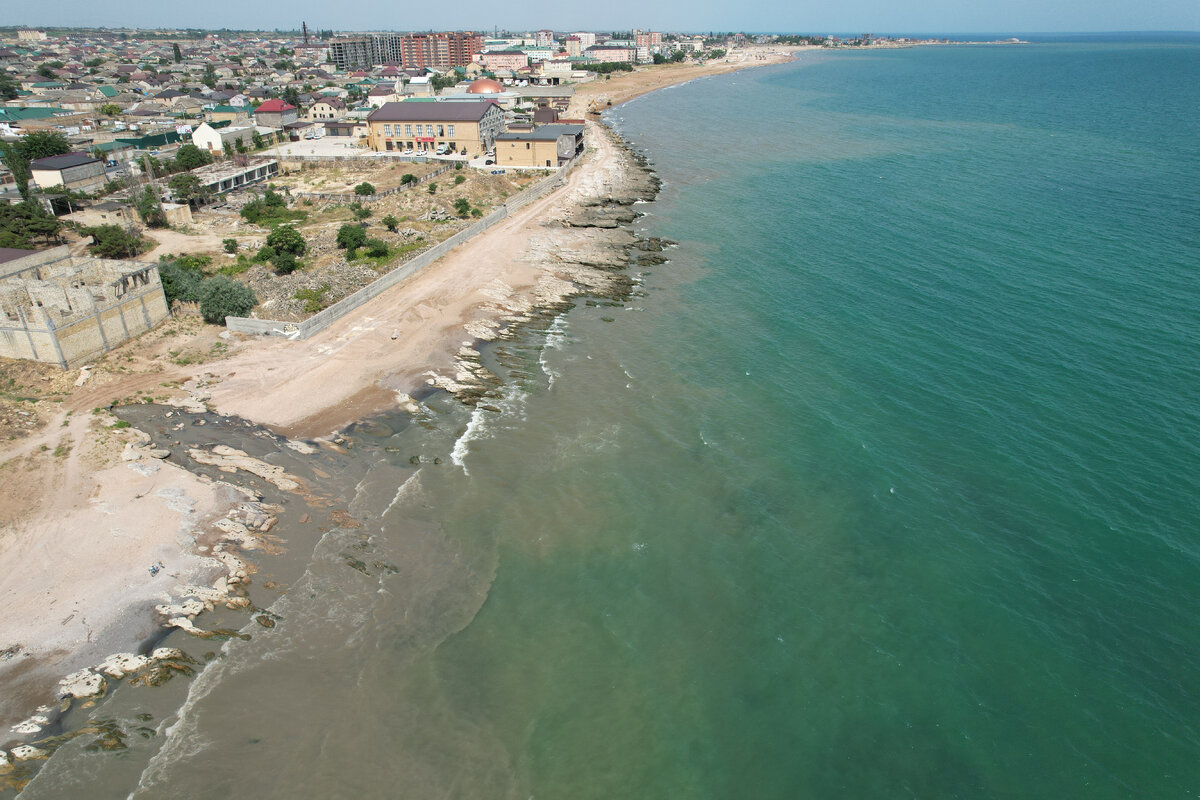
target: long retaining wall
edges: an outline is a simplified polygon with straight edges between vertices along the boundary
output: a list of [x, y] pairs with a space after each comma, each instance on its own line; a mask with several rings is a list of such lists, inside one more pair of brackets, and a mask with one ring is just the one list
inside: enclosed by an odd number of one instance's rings
[[459, 245], [492, 227], [512, 213], [563, 184], [576, 161], [571, 160], [556, 173], [536, 183], [475, 223], [400, 265], [375, 281], [302, 322], [291, 322], [226, 316], [225, 323], [229, 330], [244, 333], [285, 337], [291, 339], [306, 339], [410, 276], [436, 261]]
[[306, 193], [298, 192], [292, 193], [292, 197], [298, 199], [307, 199], [321, 201], [346, 202], [372, 202], [410, 189], [427, 182], [453, 169], [453, 164], [442, 167], [429, 174], [417, 178], [415, 182], [399, 185], [390, 189], [381, 191], [371, 195], [357, 195], [353, 193]]

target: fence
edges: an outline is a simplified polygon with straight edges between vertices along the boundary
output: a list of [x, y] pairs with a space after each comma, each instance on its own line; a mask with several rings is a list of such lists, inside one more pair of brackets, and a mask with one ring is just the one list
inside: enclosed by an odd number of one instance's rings
[[292, 197], [303, 200], [342, 202], [370, 202], [393, 195], [426, 182], [455, 168], [452, 164], [448, 164], [424, 176], [417, 178], [415, 182], [404, 184], [370, 195], [359, 195], [352, 193], [292, 193]]
[[543, 179], [475, 223], [400, 265], [383, 276], [300, 323], [237, 317], [225, 317], [228, 330], [245, 333], [286, 337], [290, 339], [306, 339], [440, 258], [459, 245], [490, 228], [517, 210], [563, 184], [575, 162], [572, 158], [558, 172]]

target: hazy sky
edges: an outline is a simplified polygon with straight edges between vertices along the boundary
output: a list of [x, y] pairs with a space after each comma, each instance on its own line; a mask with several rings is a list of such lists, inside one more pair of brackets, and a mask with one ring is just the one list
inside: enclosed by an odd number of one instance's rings
[[92, 0], [60, 0], [35, 5], [8, 2], [3, 24], [165, 27], [295, 28], [305, 20], [311, 29], [381, 29], [392, 30], [459, 29], [490, 30], [495, 27], [515, 29], [626, 30], [633, 27], [653, 30], [901, 33], [906, 32], [1063, 32], [1200, 30], [1200, 0], [844, 0], [835, 3], [812, 0], [768, 0], [747, 4], [714, 0], [597, 0], [593, 3], [533, 0], [510, 4], [479, 0], [410, 4], [376, 2], [336, 3], [323, 0], [248, 2], [244, 0], [208, 0], [204, 2], [145, 0], [101, 4]]

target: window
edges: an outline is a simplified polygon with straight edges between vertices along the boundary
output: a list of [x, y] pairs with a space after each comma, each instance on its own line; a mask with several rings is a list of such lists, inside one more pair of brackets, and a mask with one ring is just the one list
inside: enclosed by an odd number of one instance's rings
[[425, 126], [426, 132], [426, 136], [431, 137], [433, 136], [433, 124], [426, 124]]
[[526, 148], [527, 150], [530, 149], [530, 143], [528, 142], [526, 142]]
[[444, 130], [444, 126], [442, 125], [438, 125], [437, 128], [437, 135], [438, 137], [442, 137], [445, 135]]
[[448, 134], [451, 138], [455, 136], [455, 125], [451, 124], [448, 127]]
[[405, 136], [412, 136], [412, 128], [411, 124], [407, 124], [404, 126]]
[[383, 127], [385, 136], [391, 136], [391, 128], [390, 124], [385, 124]]

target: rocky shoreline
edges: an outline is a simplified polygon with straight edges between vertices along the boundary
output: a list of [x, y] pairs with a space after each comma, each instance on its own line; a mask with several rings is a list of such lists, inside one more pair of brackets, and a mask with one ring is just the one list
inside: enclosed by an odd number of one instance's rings
[[469, 324], [466, 329], [475, 341], [463, 343], [454, 360], [453, 373], [433, 370], [426, 373], [428, 385], [450, 393], [466, 405], [499, 412], [493, 401], [499, 398], [503, 380], [482, 364], [481, 346], [489, 342], [514, 340], [531, 324], [552, 318], [574, 306], [573, 299], [585, 296], [615, 302], [629, 298], [635, 283], [628, 273], [630, 267], [660, 264], [667, 260], [661, 253], [674, 243], [664, 239], [639, 237], [630, 227], [640, 215], [634, 205], [654, 200], [662, 184], [644, 157], [608, 127], [596, 124], [591, 130], [610, 139], [619, 154], [602, 180], [594, 182], [571, 204], [559, 207], [542, 222], [542, 230], [534, 237], [523, 259], [538, 267], [542, 276], [527, 297], [499, 291], [489, 317]]

